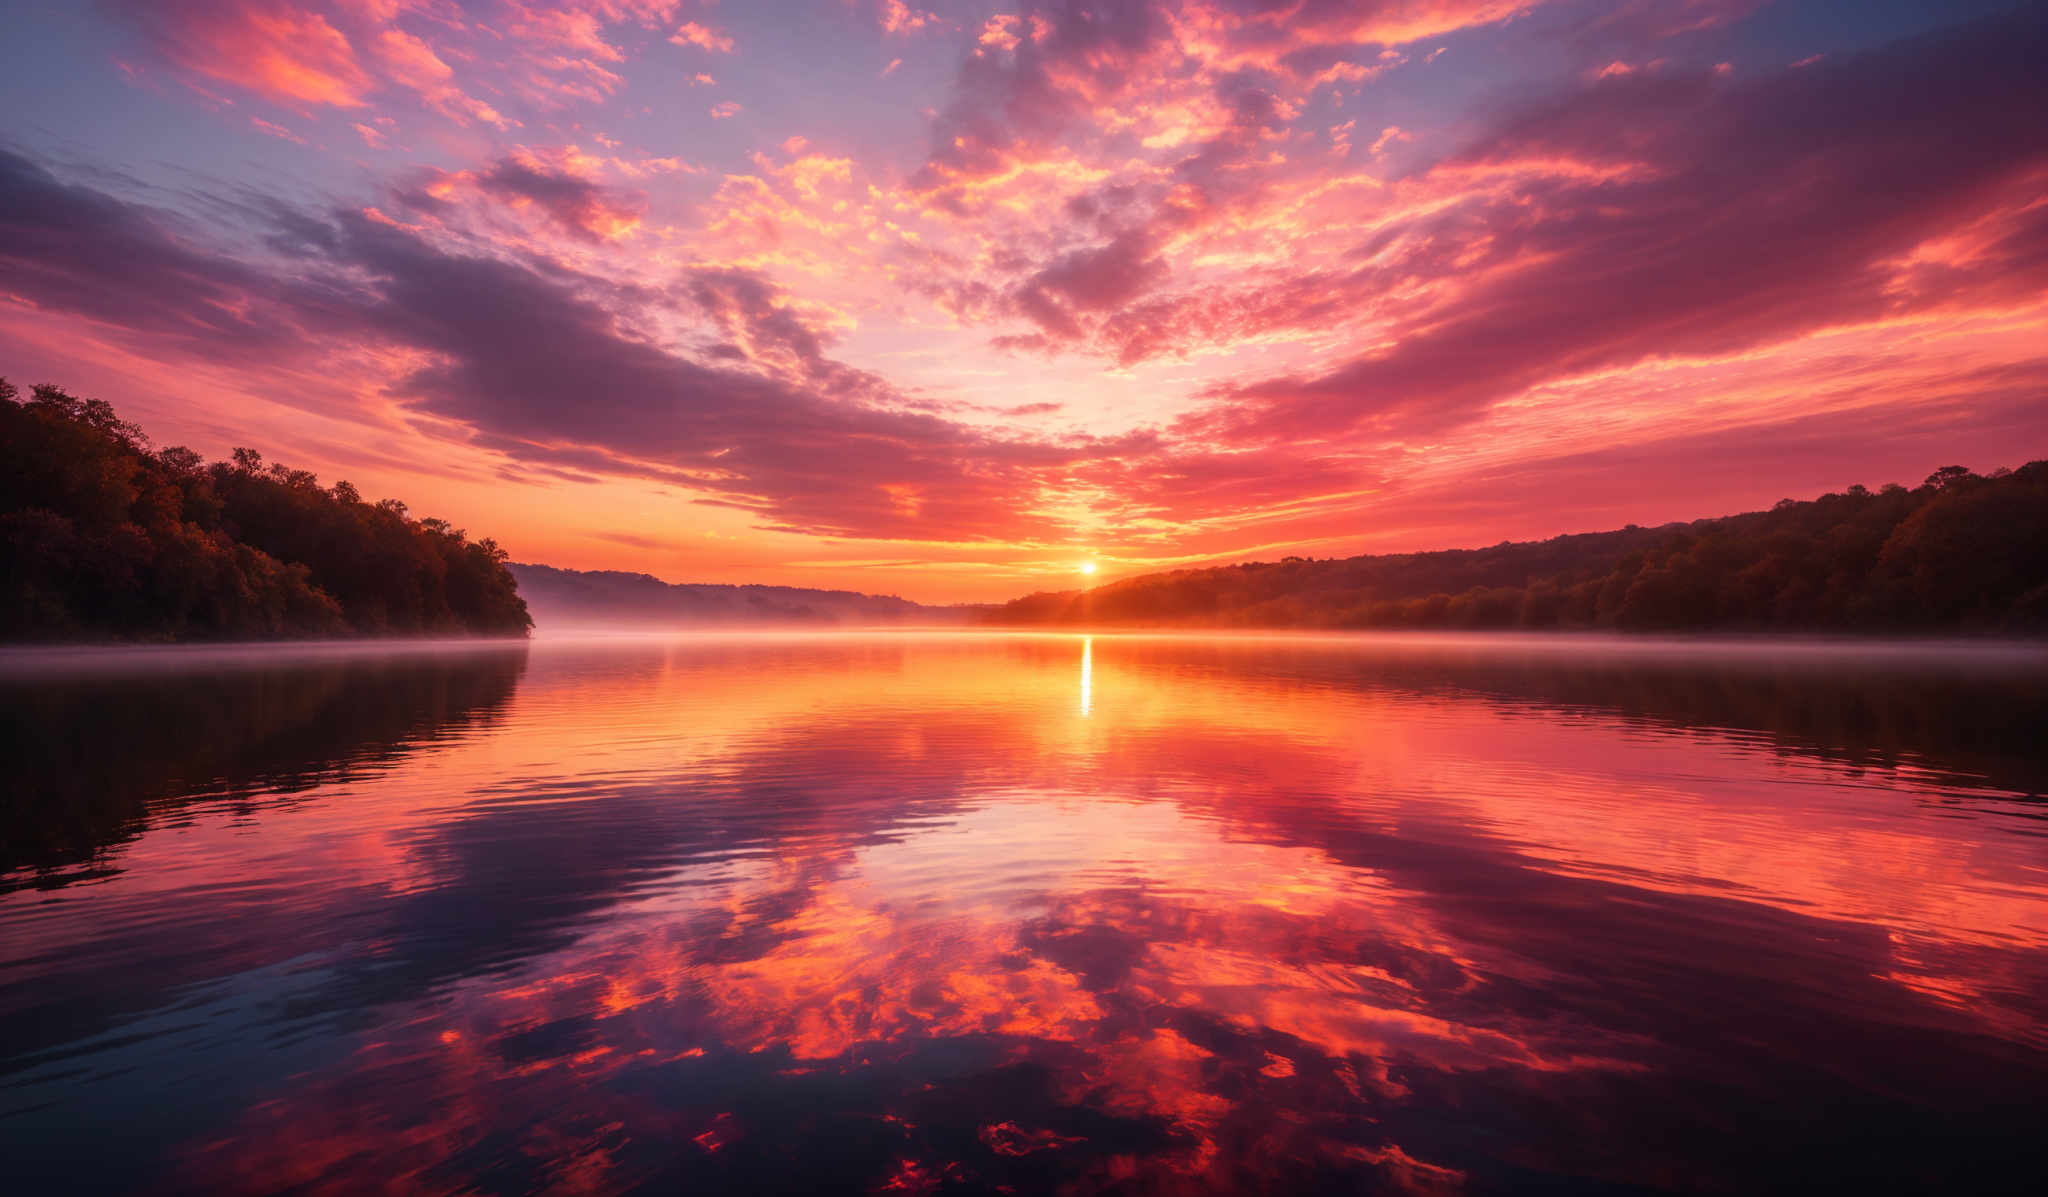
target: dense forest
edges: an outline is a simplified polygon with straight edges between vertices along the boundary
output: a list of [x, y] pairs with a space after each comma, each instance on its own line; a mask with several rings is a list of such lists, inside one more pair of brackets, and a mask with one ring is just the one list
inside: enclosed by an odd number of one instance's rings
[[264, 463], [254, 450], [236, 449], [231, 462], [209, 464], [182, 446], [152, 450], [146, 437], [103, 401], [79, 399], [53, 386], [36, 386], [28, 397], [0, 379], [0, 640], [130, 639], [151, 641], [370, 634], [525, 634], [532, 623], [499, 546], [433, 519], [413, 519], [399, 500], [368, 503], [345, 480], [323, 488], [312, 473]]
[[1824, 631], [1877, 633], [2048, 632], [2048, 460], [1980, 477], [1957, 465], [1943, 468], [1917, 487], [1852, 488], [1808, 501], [1783, 500], [1771, 510], [1659, 527], [1576, 535], [1479, 549], [1317, 560], [1298, 558], [1142, 576], [1083, 591], [1034, 594], [994, 610], [989, 621], [1004, 624], [1147, 625], [1250, 627]]

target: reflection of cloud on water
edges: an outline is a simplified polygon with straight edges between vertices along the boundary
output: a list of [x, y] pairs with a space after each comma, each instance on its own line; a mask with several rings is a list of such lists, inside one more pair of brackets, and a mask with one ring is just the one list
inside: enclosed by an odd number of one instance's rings
[[[1705, 1134], [1773, 1141], [1773, 1110], [1860, 1109], [1806, 1133], [1843, 1151], [1871, 1134], [1994, 1143], [2048, 1068], [2021, 1040], [2045, 971], [2031, 841], [1916, 811], [1926, 781], [1909, 771], [1848, 772], [1829, 753], [1774, 754], [1735, 721], [1674, 731], [1582, 700], [1599, 688], [1493, 669], [1408, 670], [1348, 657], [1083, 638], [1077, 720], [1073, 637], [664, 651], [655, 659], [543, 652], [498, 727], [401, 760], [360, 787], [318, 788], [239, 833], [214, 814], [134, 843], [118, 884], [84, 890], [64, 919], [90, 920], [142, 884], [165, 902], [273, 859], [303, 861], [252, 898], [246, 926], [322, 963], [266, 1009], [281, 1034], [362, 1025], [345, 1066], [322, 1066], [178, 1148], [195, 1185], [365, 1184], [396, 1169], [429, 1190], [492, 1174], [570, 1186], [793, 1187], [832, 1177], [1032, 1187], [1138, 1178], [1201, 1187], [1506, 1185], [1537, 1172], [1661, 1184], [1644, 1143], [1733, 1185], [1749, 1175]], [[202, 958], [220, 926], [200, 903], [148, 929], [158, 956]], [[74, 989], [112, 983], [119, 921], [69, 963]], [[1697, 691], [1739, 712], [1745, 691], [1716, 678]], [[1963, 1107], [1980, 1112], [1969, 1128], [1913, 1119]], [[336, 888], [337, 864], [381, 887]]]

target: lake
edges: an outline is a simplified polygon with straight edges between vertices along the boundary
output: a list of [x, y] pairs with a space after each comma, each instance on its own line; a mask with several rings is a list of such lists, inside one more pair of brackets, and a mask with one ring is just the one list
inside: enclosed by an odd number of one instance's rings
[[1628, 642], [1566, 638], [1115, 636], [871, 633], [384, 646], [13, 653], [0, 660], [0, 1142], [11, 1192], [932, 1192], [1997, 1190], [2039, 1179], [2048, 1083], [2048, 651], [2038, 646]]

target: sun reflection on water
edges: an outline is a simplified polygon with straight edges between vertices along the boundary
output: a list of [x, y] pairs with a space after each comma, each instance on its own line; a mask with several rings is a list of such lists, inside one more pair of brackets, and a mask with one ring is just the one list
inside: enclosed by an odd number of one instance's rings
[[1081, 662], [1079, 711], [1082, 717], [1089, 717], [1092, 712], [1092, 637], [1084, 637]]

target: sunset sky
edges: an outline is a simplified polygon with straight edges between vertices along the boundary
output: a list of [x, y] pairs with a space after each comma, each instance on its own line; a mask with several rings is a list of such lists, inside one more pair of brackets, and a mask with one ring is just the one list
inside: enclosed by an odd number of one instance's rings
[[1465, 546], [1765, 507], [1777, 499], [2048, 457], [2048, 26], [2042, 6], [1884, 0], [1458, 0], [1003, 3], [440, 0], [35, 0], [7, 6], [0, 66], [0, 375], [109, 400], [156, 439], [219, 457], [238, 444], [497, 539], [519, 560], [688, 580], [844, 587], [937, 601], [997, 599], [1155, 569], [1232, 560]]

